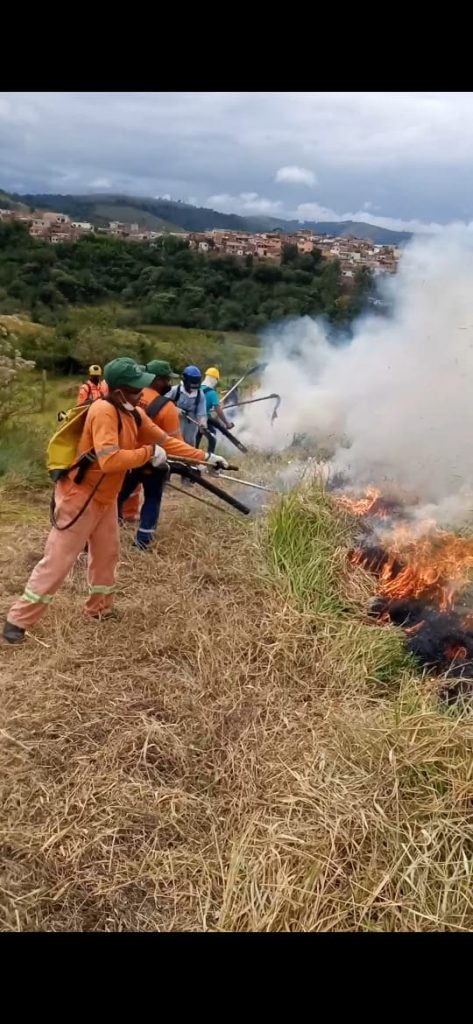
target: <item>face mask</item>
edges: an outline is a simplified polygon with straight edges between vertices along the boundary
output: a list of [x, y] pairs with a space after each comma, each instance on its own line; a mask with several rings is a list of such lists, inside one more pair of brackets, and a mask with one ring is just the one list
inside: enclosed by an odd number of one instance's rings
[[187, 394], [191, 397], [195, 397], [198, 393], [200, 383], [199, 381], [199, 386], [193, 385], [188, 381], [181, 380], [181, 382]]
[[122, 394], [121, 389], [118, 393], [121, 395], [122, 399], [122, 403], [123, 409], [130, 412], [134, 410], [134, 406], [132, 404], [125, 400], [123, 393]]

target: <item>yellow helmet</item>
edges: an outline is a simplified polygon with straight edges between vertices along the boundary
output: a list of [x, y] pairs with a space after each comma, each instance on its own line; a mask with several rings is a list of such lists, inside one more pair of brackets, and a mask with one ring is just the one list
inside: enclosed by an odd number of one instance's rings
[[89, 370], [88, 371], [90, 376], [102, 376], [102, 368], [97, 364], [93, 364], [89, 366]]
[[215, 378], [216, 380], [220, 380], [220, 374], [218, 368], [214, 367], [212, 367], [206, 370], [206, 376], [211, 376]]

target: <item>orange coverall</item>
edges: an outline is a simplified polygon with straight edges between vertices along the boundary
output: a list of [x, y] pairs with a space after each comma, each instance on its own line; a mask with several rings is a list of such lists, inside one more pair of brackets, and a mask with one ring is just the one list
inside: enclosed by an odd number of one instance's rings
[[44, 555], [31, 574], [22, 596], [14, 602], [7, 616], [8, 621], [26, 630], [37, 622], [72, 568], [78, 556], [88, 543], [88, 571], [89, 597], [84, 611], [93, 618], [111, 613], [116, 569], [119, 556], [119, 533], [117, 515], [117, 497], [127, 470], [140, 467], [152, 458], [155, 443], [159, 444], [171, 455], [203, 460], [205, 453], [188, 445], [180, 439], [169, 437], [140, 410], [141, 424], [139, 429], [132, 414], [119, 410], [122, 427], [120, 434], [117, 409], [109, 402], [98, 401], [91, 404], [78, 448], [78, 454], [95, 450], [97, 458], [79, 485], [67, 477], [57, 482], [55, 494], [55, 516], [59, 528], [71, 521], [83, 507], [96, 484], [97, 489], [78, 521], [67, 530], [52, 528], [48, 537]]
[[[83, 405], [90, 401], [94, 401], [108, 394], [108, 386], [105, 380], [100, 381], [98, 385], [89, 380], [80, 386], [78, 394], [77, 405]], [[141, 487], [137, 487], [123, 505], [123, 511], [124, 519], [130, 522], [137, 521], [139, 515], [141, 492]]]
[[[153, 422], [163, 430], [171, 437], [181, 437], [179, 413], [175, 404], [170, 401], [153, 418]], [[142, 488], [142, 484], [140, 482], [132, 493], [124, 502], [122, 508], [123, 519], [128, 522], [136, 522], [139, 518]], [[157, 397], [157, 392], [153, 389], [149, 388], [145, 388], [140, 399], [140, 407], [146, 410], [148, 405]]]
[[[180, 417], [177, 407], [173, 401], [168, 401], [158, 413], [153, 418], [153, 422], [163, 430], [170, 436], [181, 438], [180, 421]], [[139, 405], [146, 411], [149, 405], [158, 397], [158, 393], [153, 389], [147, 387], [143, 389], [140, 399]]]
[[105, 380], [100, 381], [100, 383], [96, 384], [90, 380], [86, 380], [79, 388], [77, 400], [77, 405], [80, 406], [85, 404], [90, 401], [94, 401], [100, 398], [105, 397], [108, 393], [108, 387]]

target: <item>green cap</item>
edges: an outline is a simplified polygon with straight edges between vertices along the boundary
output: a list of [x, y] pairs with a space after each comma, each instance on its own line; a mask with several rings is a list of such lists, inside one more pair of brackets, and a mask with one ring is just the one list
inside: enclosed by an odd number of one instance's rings
[[108, 362], [104, 369], [104, 378], [110, 389], [125, 387], [140, 389], [150, 386], [154, 379], [154, 374], [145, 371], [132, 358], [126, 357], [121, 357]]
[[145, 369], [148, 374], [153, 374], [153, 377], [178, 377], [179, 374], [174, 373], [166, 359], [152, 359], [152, 361], [146, 363]]
[[146, 364], [146, 371], [153, 374], [153, 378], [160, 377], [164, 377], [179, 376], [171, 368], [169, 362], [155, 359]]

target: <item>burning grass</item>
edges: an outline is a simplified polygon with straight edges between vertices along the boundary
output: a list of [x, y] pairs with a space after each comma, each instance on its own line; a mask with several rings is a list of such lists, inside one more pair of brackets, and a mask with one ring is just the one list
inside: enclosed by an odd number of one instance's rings
[[[350, 539], [348, 519], [316, 488], [284, 499], [264, 519], [247, 522], [219, 515], [181, 496], [166, 498], [160, 540], [152, 555], [132, 551], [130, 531], [124, 537], [120, 580], [122, 621], [98, 625], [79, 620], [85, 573], [81, 562], [27, 646], [3, 651], [1, 732], [2, 868], [0, 927], [4, 930], [224, 930], [470, 930], [473, 926], [472, 877], [473, 722], [467, 713], [440, 709], [433, 693], [411, 672], [399, 630], [359, 621], [369, 591], [368, 576], [351, 570], [345, 558]], [[5, 525], [2, 609], [6, 610], [43, 543], [46, 523], [34, 522], [26, 538], [24, 523]]]
[[473, 695], [473, 614], [471, 610], [471, 580], [473, 565], [473, 540], [470, 529], [464, 536], [440, 529], [434, 521], [420, 519], [412, 507], [404, 508], [402, 502], [385, 499], [375, 488], [369, 488], [362, 496], [350, 497], [346, 494], [337, 496], [338, 506], [360, 519], [362, 530], [348, 554], [350, 563], [371, 572], [376, 580], [376, 596], [370, 603], [370, 612], [381, 623], [403, 626], [407, 649], [415, 656], [417, 663], [429, 671], [443, 676], [448, 681], [440, 696], [451, 703], [464, 695], [471, 699]]

